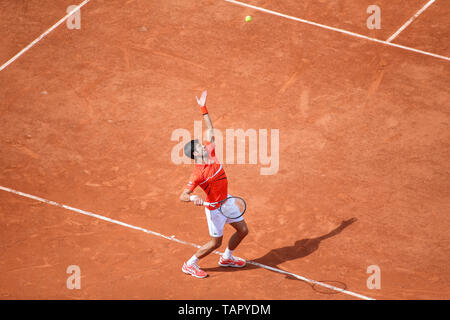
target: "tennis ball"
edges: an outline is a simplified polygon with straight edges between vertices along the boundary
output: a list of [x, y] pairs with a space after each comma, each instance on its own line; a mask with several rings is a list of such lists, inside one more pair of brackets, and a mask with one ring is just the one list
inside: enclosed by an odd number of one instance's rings
[[250, 22], [252, 19], [252, 17], [250, 16], [246, 16], [245, 20], [246, 22]]

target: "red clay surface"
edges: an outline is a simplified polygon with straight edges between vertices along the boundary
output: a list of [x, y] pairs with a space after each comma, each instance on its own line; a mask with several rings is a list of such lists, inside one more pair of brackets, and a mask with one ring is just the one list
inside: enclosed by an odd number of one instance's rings
[[[344, 285], [350, 291], [378, 299], [449, 299], [449, 173], [449, 62], [374, 43], [218, 1], [92, 1], [81, 10], [82, 29], [68, 30], [64, 23], [0, 74], [1, 138], [0, 185], [75, 207], [199, 245], [209, 238], [203, 210], [177, 200], [191, 172], [191, 165], [175, 165], [169, 156], [176, 143], [170, 136], [177, 127], [193, 131], [193, 120], [201, 120], [194, 98], [208, 88], [208, 104], [213, 123], [219, 129], [280, 129], [280, 169], [276, 175], [260, 176], [260, 165], [225, 165], [231, 193], [247, 198], [249, 208], [245, 218], [251, 231], [235, 255], [313, 279]], [[182, 274], [181, 264], [195, 252], [195, 248], [1, 191], [0, 196], [0, 299], [357, 299], [346, 294], [322, 294], [304, 282], [253, 266], [238, 271], [218, 268], [218, 255], [207, 256], [200, 264], [211, 276], [201, 280]], [[402, 12], [400, 2], [380, 1], [385, 16], [381, 32], [365, 30], [365, 4], [355, 7], [353, 2], [328, 1], [328, 7], [339, 9], [339, 19], [323, 9], [324, 1], [308, 1], [299, 10], [294, 1], [255, 1], [259, 6], [386, 40], [426, 2], [413, 0]], [[63, 16], [70, 1], [20, 1], [2, 7], [0, 64], [5, 62]], [[415, 47], [415, 32], [423, 39], [433, 29], [448, 40], [447, 21], [430, 26], [419, 19], [399, 36], [399, 43]], [[81, 290], [67, 290], [67, 266], [76, 264], [82, 269]], [[381, 267], [381, 290], [369, 290], [366, 285], [368, 265]], [[449, 57], [448, 46], [422, 41], [416, 46]], [[223, 250], [231, 228], [226, 226]], [[254, 16], [251, 23], [243, 22], [247, 14]], [[449, 3], [437, 3], [444, 10], [449, 10]]]

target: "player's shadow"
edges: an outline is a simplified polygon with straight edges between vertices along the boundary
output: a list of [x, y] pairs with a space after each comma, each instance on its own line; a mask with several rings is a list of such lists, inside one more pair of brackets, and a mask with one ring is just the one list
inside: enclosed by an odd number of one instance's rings
[[350, 218], [352, 219], [342, 221], [340, 225], [328, 233], [324, 235], [314, 238], [309, 238], [298, 240], [291, 246], [287, 246], [270, 250], [264, 255], [248, 262], [247, 266], [244, 268], [225, 268], [221, 267], [209, 268], [202, 268], [206, 271], [218, 271], [227, 272], [241, 270], [246, 270], [260, 268], [260, 267], [251, 263], [253, 262], [280, 269], [278, 265], [283, 263], [289, 261], [305, 257], [317, 251], [322, 241], [335, 236], [341, 233], [346, 228], [357, 220], [356, 218]]
[[278, 267], [278, 265], [283, 263], [289, 261], [305, 257], [309, 255], [318, 250], [319, 246], [322, 241], [335, 236], [339, 234], [347, 227], [353, 223], [358, 219], [352, 217], [351, 219], [343, 221], [339, 226], [328, 233], [324, 235], [312, 239], [306, 238], [307, 239], [298, 240], [291, 246], [287, 246], [270, 250], [270, 251], [263, 256], [253, 260], [255, 262], [273, 267]]

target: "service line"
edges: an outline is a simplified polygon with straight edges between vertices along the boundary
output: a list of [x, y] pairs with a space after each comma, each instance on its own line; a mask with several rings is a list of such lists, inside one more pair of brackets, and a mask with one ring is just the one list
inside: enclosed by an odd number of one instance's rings
[[432, 4], [436, 1], [435, 0], [431, 0], [423, 7], [412, 17], [401, 27], [385, 42], [390, 42], [393, 40], [405, 29], [421, 14]]
[[222, 0], [230, 3], [246, 7], [259, 11], [274, 15], [288, 19], [300, 22], [318, 27], [329, 30], [337, 32], [358, 38], [364, 39], [370, 41], [386, 45], [421, 54], [448, 61], [450, 61], [450, 57], [440, 55], [409, 47], [373, 38], [356, 33], [349, 31], [317, 23], [303, 19], [284, 14], [271, 10], [266, 9], [248, 4], [241, 2], [233, 0]]

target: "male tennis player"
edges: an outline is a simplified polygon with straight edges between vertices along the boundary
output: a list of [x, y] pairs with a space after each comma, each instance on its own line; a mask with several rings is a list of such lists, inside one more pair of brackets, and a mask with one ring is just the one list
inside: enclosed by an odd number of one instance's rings
[[[218, 161], [215, 155], [214, 134], [213, 126], [206, 107], [206, 101], [207, 91], [204, 91], [200, 99], [196, 98], [202, 112], [204, 121], [207, 127], [206, 143], [203, 145], [197, 140], [193, 140], [186, 144], [184, 148], [184, 154], [195, 161], [194, 171], [191, 176], [189, 182], [180, 197], [180, 201], [191, 202], [191, 194], [198, 185], [206, 192], [206, 201], [211, 203], [220, 201], [227, 198], [228, 180], [222, 165]], [[225, 224], [230, 224], [236, 231], [229, 240], [228, 245], [224, 253], [220, 258], [218, 264], [223, 267], [243, 267], [247, 264], [245, 260], [235, 257], [232, 254], [239, 244], [248, 234], [248, 228], [242, 216], [235, 219], [231, 219], [224, 216], [214, 207], [205, 207], [205, 212], [211, 240], [202, 246], [182, 267], [183, 272], [198, 278], [204, 278], [209, 275], [198, 267], [198, 261], [208, 255], [221, 246]], [[198, 206], [203, 206], [203, 200], [198, 196], [193, 196], [193, 202]]]

